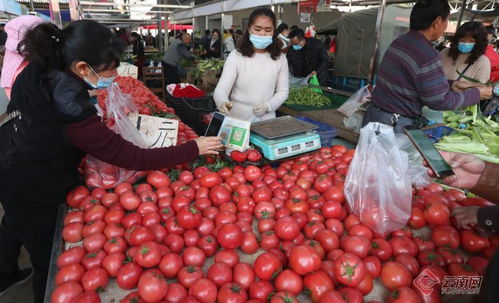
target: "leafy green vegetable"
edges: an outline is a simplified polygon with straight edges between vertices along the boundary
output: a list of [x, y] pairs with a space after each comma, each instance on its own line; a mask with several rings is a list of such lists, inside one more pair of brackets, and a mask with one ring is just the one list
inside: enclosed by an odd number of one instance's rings
[[310, 88], [306, 87], [302, 87], [298, 88], [291, 88], [289, 92], [288, 100], [285, 102], [288, 104], [304, 105], [317, 107], [321, 107], [326, 106], [331, 104], [331, 100], [327, 97], [314, 91]]

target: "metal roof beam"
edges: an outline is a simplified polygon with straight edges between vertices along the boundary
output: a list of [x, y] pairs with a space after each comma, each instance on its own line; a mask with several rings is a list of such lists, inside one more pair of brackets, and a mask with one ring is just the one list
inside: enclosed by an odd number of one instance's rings
[[164, 8], [185, 9], [192, 8], [192, 6], [188, 5], [179, 5], [161, 4], [157, 4], [135, 3], [136, 4], [126, 3], [121, 4], [112, 3], [96, 2], [90, 1], [80, 1], [80, 5], [95, 6], [118, 6], [139, 7], [147, 7]]

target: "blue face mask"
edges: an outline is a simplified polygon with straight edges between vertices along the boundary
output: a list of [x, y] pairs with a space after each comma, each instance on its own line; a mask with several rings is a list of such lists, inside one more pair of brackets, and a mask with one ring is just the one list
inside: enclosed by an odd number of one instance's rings
[[301, 50], [303, 47], [303, 46], [299, 44], [294, 44], [296, 45], [292, 45], [293, 49], [297, 51]]
[[459, 42], [458, 45], [458, 50], [462, 53], [466, 54], [471, 52], [473, 49], [475, 45], [475, 43], [469, 43]]
[[98, 78], [97, 84], [95, 84], [91, 83], [88, 79], [84, 78], [84, 81], [90, 86], [94, 89], [104, 89], [110, 87], [114, 81], [115, 77], [108, 77], [110, 78], [103, 77], [99, 75], [94, 71], [92, 67], [88, 66], [91, 70]]
[[265, 36], [250, 34], [250, 40], [255, 48], [258, 49], [266, 49], [273, 41], [273, 36]]

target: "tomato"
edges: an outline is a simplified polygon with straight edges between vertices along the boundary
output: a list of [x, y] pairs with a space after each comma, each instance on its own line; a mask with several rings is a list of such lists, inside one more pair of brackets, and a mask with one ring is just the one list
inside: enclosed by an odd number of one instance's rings
[[166, 187], [170, 186], [171, 182], [170, 178], [164, 173], [160, 171], [151, 171], [148, 175], [146, 180], [148, 184], [152, 185], [153, 186], [157, 189], [162, 187]]
[[436, 245], [430, 240], [426, 240], [420, 237], [414, 237], [414, 241], [419, 251], [424, 250], [432, 250], [436, 248]]
[[243, 241], [240, 248], [245, 254], [250, 255], [255, 254], [258, 250], [258, 242], [256, 237], [254, 233], [252, 232], [245, 232], [243, 235]]
[[343, 190], [336, 186], [330, 186], [332, 187], [325, 189], [327, 190], [323, 193], [323, 197], [328, 201], [336, 202], [339, 203], [343, 203], [344, 201], [344, 195]]
[[395, 256], [399, 254], [406, 253], [412, 256], [417, 256], [418, 250], [418, 248], [416, 244], [409, 237], [403, 236], [396, 236], [389, 240], [389, 242], [392, 248], [393, 255]]
[[101, 301], [99, 296], [96, 292], [92, 291], [88, 291], [81, 293], [73, 299], [72, 299], [71, 303], [100, 303]]
[[456, 229], [451, 226], [447, 225], [441, 225], [443, 226], [438, 226], [433, 229], [432, 232], [431, 238], [437, 247], [448, 247], [454, 249], [458, 249], [460, 242], [460, 238], [459, 233]]
[[243, 262], [236, 265], [233, 270], [233, 281], [237, 283], [244, 289], [248, 289], [250, 285], [254, 282], [255, 278], [255, 274], [253, 269], [251, 265]]
[[107, 207], [109, 207], [116, 204], [119, 200], [119, 195], [115, 193], [106, 193], [102, 196], [101, 200], [102, 204]]
[[194, 247], [189, 247], [184, 250], [182, 258], [185, 265], [190, 266], [195, 266], [202, 267], [205, 261], [206, 257], [204, 253], [200, 248]]
[[[270, 280], [280, 271], [282, 264], [278, 257], [272, 253], [268, 252], [264, 252], [256, 258], [253, 266], [255, 271], [256, 276], [262, 280]], [[318, 259], [318, 254], [317, 257]]]
[[168, 289], [168, 285], [164, 278], [159, 271], [155, 270], [150, 270], [143, 273], [140, 277], [138, 283], [138, 291], [140, 296], [144, 301], [149, 302], [157, 302], [164, 298], [166, 294]]
[[83, 258], [81, 262], [81, 263], [85, 268], [87, 270], [101, 266], [102, 262], [106, 256], [105, 252], [101, 250], [93, 252], [91, 252], [86, 254]]
[[374, 283], [373, 279], [369, 274], [367, 272], [363, 280], [357, 285], [356, 289], [362, 293], [362, 295], [368, 295], [373, 289]]
[[85, 254], [85, 250], [82, 247], [76, 246], [68, 249], [61, 254], [57, 259], [57, 264], [58, 268], [60, 268], [67, 265], [77, 263], [79, 264], [83, 258]]
[[276, 289], [278, 291], [286, 291], [290, 293], [295, 296], [296, 296], [302, 291], [303, 287], [303, 281], [300, 275], [291, 270], [288, 269], [281, 272], [277, 277], [275, 281]]
[[461, 231], [461, 244], [463, 248], [470, 252], [480, 252], [484, 250], [490, 246], [490, 243], [487, 237], [479, 235], [479, 234], [471, 230], [467, 229]]
[[218, 248], [218, 243], [213, 236], [204, 236], [198, 240], [196, 244], [204, 253], [206, 257], [210, 257], [214, 256]]
[[90, 195], [90, 193], [88, 189], [84, 186], [77, 186], [67, 194], [66, 199], [67, 204], [71, 207], [74, 208], [78, 208], [79, 205], [84, 198]]
[[85, 271], [85, 269], [79, 264], [74, 263], [61, 267], [63, 268], [60, 268], [56, 275], [55, 280], [55, 285], [57, 286], [67, 282], [79, 282], [81, 278]]
[[124, 264], [118, 271], [116, 282], [120, 288], [126, 290], [130, 290], [136, 288], [139, 279], [142, 273], [142, 268], [136, 264], [132, 262]]
[[273, 288], [273, 284], [268, 281], [263, 280], [259, 280], [252, 283], [249, 289], [249, 297], [252, 299], [257, 299], [266, 302], [267, 299], [274, 289]]
[[416, 291], [415, 291], [409, 287], [405, 286], [398, 288], [391, 292], [391, 293], [387, 299], [387, 303], [423, 303], [422, 299], [421, 298]]
[[120, 197], [120, 202], [121, 206], [127, 210], [131, 211], [137, 209], [141, 202], [140, 197], [135, 193], [131, 191], [130, 191], [123, 193]]
[[81, 241], [83, 237], [82, 236], [82, 232], [84, 225], [81, 223], [70, 223], [65, 226], [64, 227], [62, 231], [62, 237], [65, 242], [70, 243], [76, 243]]
[[151, 268], [159, 264], [161, 260], [161, 254], [160, 249], [158, 244], [152, 241], [147, 241], [142, 244], [137, 251], [134, 256], [134, 261], [142, 267], [147, 268]]
[[[334, 188], [333, 186], [333, 182], [332, 178], [328, 175], [327, 174], [323, 174], [321, 175], [320, 175], [316, 178], [314, 183], [314, 187], [318, 192], [322, 193], [326, 193], [329, 189]], [[338, 198], [334, 199], [335, 198], [328, 199], [328, 197], [323, 197], [327, 200], [335, 201], [341, 203]]]
[[232, 268], [237, 264], [239, 263], [239, 255], [236, 251], [223, 249], [218, 251], [215, 256], [215, 263], [223, 263], [227, 264], [230, 268]]
[[252, 165], [248, 165], [244, 170], [244, 176], [247, 181], [252, 182], [258, 179], [262, 176], [262, 172], [261, 171], [258, 167]]
[[340, 295], [341, 295], [345, 302], [352, 303], [362, 303], [363, 301], [363, 296], [361, 292], [357, 289], [350, 287], [344, 287], [339, 290]]
[[215, 303], [217, 296], [217, 288], [215, 284], [211, 280], [203, 278], [198, 280], [193, 284], [189, 290], [189, 294], [197, 299], [203, 303]]
[[210, 189], [209, 197], [214, 206], [219, 206], [224, 203], [230, 202], [231, 198], [231, 195], [227, 188], [221, 185], [217, 185]]
[[220, 303], [245, 303], [247, 300], [247, 294], [246, 292], [239, 284], [235, 283], [226, 283], [220, 287], [217, 298], [217, 302]]
[[202, 269], [198, 267], [190, 266], [186, 266], [182, 268], [181, 268], [177, 275], [177, 279], [180, 284], [186, 288], [190, 288], [194, 283], [195, 282], [200, 279], [204, 276]]
[[187, 292], [186, 290], [181, 284], [177, 283], [172, 283], [168, 285], [167, 295], [166, 293], [164, 300], [169, 303], [175, 303], [180, 302], [187, 297]]
[[260, 246], [261, 248], [268, 251], [269, 250], [277, 248], [279, 245], [279, 239], [276, 234], [272, 231], [268, 231], [262, 234], [261, 233]]
[[424, 216], [426, 220], [429, 224], [438, 225], [446, 224], [448, 221], [450, 217], [450, 211], [446, 204], [442, 202], [432, 202], [434, 203], [427, 204], [425, 209], [424, 212]]
[[450, 264], [448, 267], [448, 271], [450, 275], [455, 276], [478, 276], [478, 274], [472, 266], [468, 264], [459, 264], [453, 263], [455, 264]]
[[446, 262], [442, 255], [441, 255], [437, 252], [433, 250], [424, 250], [420, 252], [418, 257], [419, 263], [423, 266], [429, 265], [433, 265], [443, 267], [446, 265]]
[[305, 288], [309, 290], [311, 294], [312, 300], [316, 302], [327, 292], [334, 289], [333, 283], [331, 279], [325, 272], [321, 271], [316, 271], [316, 272], [308, 274], [304, 278], [304, 284]]
[[154, 236], [151, 231], [147, 227], [137, 226], [133, 226], [132, 228], [126, 231], [125, 239], [126, 239], [128, 243], [132, 246], [139, 246], [146, 242], [154, 240]]
[[365, 265], [366, 271], [371, 277], [375, 279], [376, 278], [380, 275], [381, 271], [381, 263], [378, 257], [374, 256], [368, 256], [363, 259], [363, 261]]
[[240, 228], [240, 227], [234, 224], [225, 224], [219, 229], [217, 236], [217, 240], [220, 245], [221, 246], [226, 249], [235, 249], [240, 247], [243, 241], [243, 233]]
[[252, 195], [252, 197], [256, 204], [257, 204], [261, 202], [267, 202], [271, 200], [272, 196], [272, 190], [269, 188], [265, 186], [262, 186], [262, 187], [255, 189], [255, 190]]
[[178, 179], [184, 183], [188, 185], [192, 183], [194, 181], [194, 177], [193, 173], [187, 170], [183, 170], [179, 175]]
[[381, 280], [384, 286], [390, 290], [393, 290], [400, 287], [405, 286], [410, 286], [412, 281], [412, 277], [410, 272], [406, 267], [399, 263], [391, 261], [384, 263], [382, 268], [381, 275]]
[[246, 161], [248, 154], [247, 152], [233, 151], [232, 151], [230, 155], [230, 156], [233, 161], [241, 163]]
[[[420, 264], [416, 258], [408, 254], [404, 253], [400, 254], [399, 254], [395, 257], [394, 261], [401, 264], [407, 268], [413, 277], [414, 277], [419, 273], [420, 265]], [[423, 256], [420, 252], [420, 257], [424, 258], [427, 255], [423, 254]], [[421, 265], [427, 265], [422, 262]], [[428, 258], [431, 259], [431, 257]]]
[[369, 240], [367, 238], [360, 236], [347, 236], [342, 239], [342, 246], [346, 253], [351, 253], [356, 255], [360, 258], [363, 258], [367, 256], [371, 247]]
[[169, 253], [165, 255], [164, 255], [161, 260], [158, 267], [162, 274], [168, 279], [174, 278], [177, 274], [179, 270], [183, 267], [183, 263], [182, 258], [177, 254], [173, 253]]
[[200, 211], [194, 206], [186, 206], [181, 208], [178, 212], [176, 217], [178, 221], [179, 226], [186, 229], [194, 229], [198, 227], [200, 225], [202, 216]]
[[249, 150], [247, 156], [247, 160], [251, 162], [259, 162], [262, 158], [262, 156], [260, 152], [254, 149], [250, 149], [252, 150]]
[[81, 278], [81, 282], [82, 286], [85, 291], [95, 291], [99, 288], [104, 288], [108, 285], [109, 279], [107, 273], [103, 268], [97, 267], [98, 268], [93, 268], [85, 272]]
[[329, 219], [327, 219], [325, 223], [327, 228], [328, 229], [332, 230], [334, 232], [338, 235], [342, 235], [344, 233], [344, 229], [343, 225], [340, 220], [331, 218]]
[[207, 278], [214, 282], [217, 287], [219, 287], [224, 284], [230, 282], [232, 282], [233, 274], [231, 267], [230, 268], [227, 264], [221, 263], [213, 263], [208, 269], [206, 275]]
[[133, 213], [130, 213], [123, 218], [121, 224], [127, 229], [137, 225], [142, 225], [142, 216], [139, 214], [135, 212], [131, 212]]
[[411, 212], [411, 216], [407, 225], [413, 229], [419, 229], [425, 226], [426, 226], [427, 223], [424, 215], [424, 211], [422, 209], [415, 207], [413, 207]]
[[468, 259], [467, 263], [473, 267], [480, 275], [483, 275], [486, 271], [486, 269], [488, 265], [489, 260], [483, 257], [473, 256]]
[[141, 202], [136, 211], [141, 215], [144, 216], [151, 213], [156, 213], [158, 212], [158, 208], [156, 204], [156, 203], [149, 201], [148, 201]]
[[123, 265], [126, 258], [125, 254], [120, 252], [116, 253], [112, 253], [108, 255], [103, 259], [102, 266], [106, 271], [108, 273], [109, 277], [113, 278], [117, 277], [119, 270], [122, 266]]
[[343, 253], [334, 263], [334, 273], [338, 281], [342, 283], [347, 286], [355, 287], [363, 280], [366, 273], [365, 265], [356, 255], [348, 253]]
[[311, 272], [315, 271], [319, 269], [321, 265], [321, 259], [319, 255], [314, 249], [309, 246], [301, 245], [294, 247], [291, 251], [289, 255], [289, 260], [290, 266], [293, 270], [299, 274], [304, 275]]
[[71, 303], [73, 299], [83, 292], [83, 290], [79, 283], [75, 282], [67, 282], [56, 287], [52, 293], [51, 296], [51, 303]]
[[323, 295], [319, 301], [319, 303], [328, 303], [332, 302], [339, 303], [346, 303], [340, 293], [334, 290], [330, 290]]
[[74, 211], [67, 213], [65, 217], [64, 218], [64, 225], [66, 225], [70, 223], [84, 223], [84, 215], [82, 211]]
[[172, 252], [176, 253], [180, 253], [182, 250], [184, 246], [184, 241], [182, 237], [180, 235], [176, 234], [169, 234], [165, 237], [164, 242], [164, 243]]
[[329, 252], [332, 250], [339, 248], [340, 244], [340, 241], [336, 233], [330, 230], [326, 229], [322, 229], [315, 233], [314, 238], [316, 241], [320, 243], [322, 248], [324, 248], [325, 252]]

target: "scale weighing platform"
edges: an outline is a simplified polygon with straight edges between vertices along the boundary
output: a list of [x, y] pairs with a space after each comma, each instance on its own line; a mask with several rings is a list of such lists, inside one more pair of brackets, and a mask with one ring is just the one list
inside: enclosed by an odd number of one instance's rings
[[313, 131], [318, 127], [314, 124], [299, 120], [290, 116], [282, 116], [274, 119], [252, 123], [251, 128], [250, 142], [261, 150], [266, 159], [273, 160], [277, 160], [297, 155], [315, 150], [321, 148], [320, 135]]

